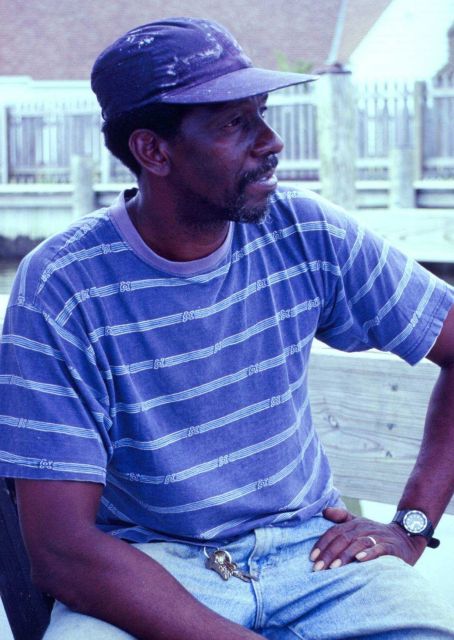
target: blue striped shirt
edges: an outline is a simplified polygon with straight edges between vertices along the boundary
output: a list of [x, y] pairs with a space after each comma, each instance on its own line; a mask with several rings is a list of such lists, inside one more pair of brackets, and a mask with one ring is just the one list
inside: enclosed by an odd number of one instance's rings
[[76, 222], [67, 232], [51, 237], [22, 261], [8, 307], [1, 346], [0, 385], [0, 475], [15, 477], [96, 482], [105, 484], [97, 524], [104, 531], [135, 542], [171, 538], [198, 542], [223, 540], [267, 524], [307, 519], [338, 499], [325, 453], [313, 428], [307, 388], [307, 367], [313, 337], [346, 351], [374, 348], [393, 351], [412, 365], [428, 354], [454, 301], [453, 289], [358, 225], [342, 211], [309, 191], [280, 190], [273, 196], [270, 213], [263, 224], [232, 224], [224, 245], [205, 259], [180, 264], [162, 259], [145, 245], [127, 216], [123, 193], [114, 204]]

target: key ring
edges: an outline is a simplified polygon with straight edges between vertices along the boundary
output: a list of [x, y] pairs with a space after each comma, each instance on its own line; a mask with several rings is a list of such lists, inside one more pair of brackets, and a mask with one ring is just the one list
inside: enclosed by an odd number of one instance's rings
[[[208, 558], [212, 555], [207, 552], [207, 546], [205, 545], [203, 548], [203, 552], [206, 558]], [[221, 550], [219, 547], [213, 547], [209, 547], [213, 549], [212, 553], [214, 553]]]

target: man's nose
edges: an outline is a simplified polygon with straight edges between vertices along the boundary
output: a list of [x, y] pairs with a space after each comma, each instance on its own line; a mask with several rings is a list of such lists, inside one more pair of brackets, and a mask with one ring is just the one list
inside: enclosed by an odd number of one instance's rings
[[254, 155], [259, 156], [274, 154], [277, 154], [281, 152], [284, 146], [283, 140], [279, 135], [266, 121], [262, 119], [256, 135], [254, 146], [252, 151]]

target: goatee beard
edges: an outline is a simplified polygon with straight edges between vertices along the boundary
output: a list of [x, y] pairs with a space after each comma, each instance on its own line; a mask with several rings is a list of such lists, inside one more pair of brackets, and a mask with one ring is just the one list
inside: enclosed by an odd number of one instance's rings
[[269, 195], [264, 203], [253, 207], [247, 205], [245, 193], [241, 193], [236, 199], [231, 201], [222, 211], [223, 219], [236, 222], [258, 224], [263, 222], [269, 211], [269, 203], [270, 197]]
[[275, 169], [278, 163], [277, 155], [273, 154], [266, 158], [260, 167], [253, 171], [246, 172], [242, 177], [239, 183], [237, 195], [231, 202], [227, 202], [225, 210], [229, 220], [246, 223], [261, 223], [265, 218], [269, 210], [270, 198], [271, 194], [267, 196], [263, 204], [257, 205], [253, 207], [248, 207], [246, 203], [246, 192], [247, 186], [259, 180]]
[[182, 223], [193, 229], [201, 230], [214, 230], [224, 225], [226, 221], [256, 224], [263, 223], [270, 209], [271, 192], [262, 203], [251, 206], [247, 204], [247, 186], [259, 180], [276, 167], [278, 163], [277, 156], [273, 154], [268, 157], [258, 169], [244, 173], [238, 183], [236, 194], [226, 194], [224, 204], [221, 206], [214, 204], [207, 198], [188, 192], [185, 197], [186, 211], [188, 202], [194, 214], [189, 216], [185, 215], [180, 218]]
[[207, 199], [202, 198], [199, 196], [192, 198], [192, 209], [198, 213], [194, 216], [180, 215], [179, 220], [181, 224], [191, 231], [202, 232], [215, 232], [224, 227], [225, 223], [230, 221], [241, 223], [258, 224], [264, 221], [269, 211], [269, 196], [263, 204], [252, 207], [245, 205], [245, 195], [240, 195], [225, 206], [221, 207], [214, 205]]

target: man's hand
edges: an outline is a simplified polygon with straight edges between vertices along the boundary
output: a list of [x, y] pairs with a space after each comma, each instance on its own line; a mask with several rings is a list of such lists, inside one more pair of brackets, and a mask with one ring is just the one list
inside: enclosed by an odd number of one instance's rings
[[355, 516], [343, 508], [327, 508], [323, 513], [325, 518], [335, 523], [318, 541], [314, 546], [310, 555], [311, 561], [315, 562], [313, 570], [318, 571], [329, 568], [334, 569], [355, 561], [364, 562], [386, 555], [391, 555], [399, 557], [409, 564], [414, 565], [426, 547], [426, 539], [421, 536], [408, 536], [398, 524], [383, 524], [361, 517]]

